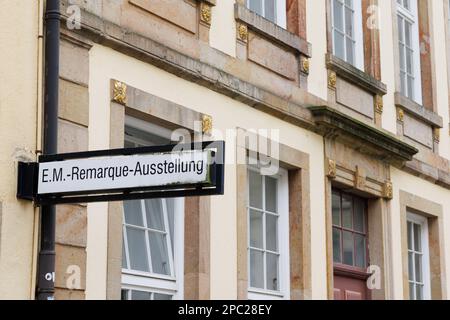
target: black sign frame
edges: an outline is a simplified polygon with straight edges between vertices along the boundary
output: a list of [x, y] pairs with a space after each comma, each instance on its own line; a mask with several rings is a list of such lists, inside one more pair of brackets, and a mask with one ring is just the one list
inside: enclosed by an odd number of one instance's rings
[[[225, 141], [208, 141], [206, 142], [196, 142], [188, 144], [176, 144], [157, 146], [115, 149], [47, 155], [40, 155], [38, 162], [27, 163], [23, 162], [19, 162], [18, 171], [18, 181], [17, 198], [34, 201], [36, 205], [48, 205], [116, 201], [158, 198], [173, 198], [182, 197], [201, 196], [224, 195], [225, 155]], [[196, 150], [206, 150], [213, 149], [210, 170], [211, 184], [182, 184], [165, 186], [149, 187], [130, 188], [107, 190], [84, 191], [58, 194], [54, 193], [41, 195], [37, 193], [39, 164], [49, 162], [100, 157], [109, 156], [121, 156], [146, 154], [172, 152], [175, 148], [177, 151]]]

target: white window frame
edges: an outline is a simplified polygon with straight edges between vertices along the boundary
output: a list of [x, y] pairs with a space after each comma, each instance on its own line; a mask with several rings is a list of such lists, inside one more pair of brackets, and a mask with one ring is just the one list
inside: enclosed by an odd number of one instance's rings
[[[428, 229], [428, 219], [423, 216], [409, 212], [407, 212], [407, 221], [421, 226], [421, 235], [422, 259], [422, 276], [424, 288], [423, 289], [423, 300], [430, 300], [431, 298], [430, 272], [430, 267]], [[407, 247], [408, 253], [412, 251]], [[409, 281], [409, 275], [408, 278], [408, 286], [411, 281]], [[413, 264], [414, 268], [415, 266], [414, 262]], [[414, 241], [414, 238], [411, 240]], [[412, 297], [409, 298], [412, 299]]]
[[[350, 63], [362, 71], [364, 71], [364, 53], [363, 32], [362, 9], [362, 0], [352, 0], [353, 4], [354, 16], [353, 26], [354, 38], [350, 38], [354, 43], [354, 56], [355, 60], [353, 64], [347, 60], [346, 44], [344, 42], [344, 51], [345, 57], [344, 61]], [[335, 34], [334, 11], [334, 0], [330, 0], [331, 15], [332, 37], [332, 45], [333, 55], [336, 55], [335, 50], [336, 45]], [[345, 0], [335, 0], [340, 2], [344, 5], [344, 9], [342, 13], [342, 20], [344, 28], [344, 40], [349, 38], [345, 33], [346, 18], [345, 17]], [[342, 33], [342, 30], [338, 30], [338, 32]]]
[[[422, 91], [421, 68], [420, 49], [419, 28], [418, 9], [418, 5], [417, 0], [410, 0], [410, 10], [408, 10], [397, 2], [395, 2], [397, 10], [395, 23], [398, 25], [398, 16], [401, 16], [401, 18], [409, 21], [412, 25], [412, 31], [411, 38], [413, 54], [412, 61], [413, 72], [414, 80], [413, 91], [413, 95], [412, 100], [419, 104], [422, 104]], [[403, 38], [405, 39], [405, 30], [403, 25]], [[400, 73], [400, 89], [401, 87], [401, 83], [403, 80]], [[400, 38], [398, 34], [398, 45], [400, 48]], [[400, 72], [400, 56], [399, 58], [398, 64]], [[408, 92], [407, 82], [406, 80], [405, 87]], [[404, 54], [405, 62], [406, 66], [406, 54]], [[407, 96], [407, 92], [406, 93], [402, 92], [403, 95]]]
[[[287, 28], [287, 23], [286, 4], [286, 0], [275, 0], [275, 16], [276, 22], [270, 21], [285, 29]], [[266, 0], [260, 0], [262, 4], [262, 15], [265, 19], [265, 6], [264, 4]], [[250, 0], [246, 0], [246, 4], [247, 8], [250, 8]]]
[[[183, 286], [184, 282], [184, 198], [176, 198], [174, 202], [174, 236], [174, 248], [169, 249], [169, 257], [171, 264], [171, 276], [157, 274], [122, 268], [122, 278], [121, 276], [122, 289], [127, 290], [136, 290], [162, 294], [171, 295], [173, 300], [182, 300], [184, 297], [184, 290]], [[161, 136], [170, 140], [172, 131], [148, 122], [132, 117], [126, 116], [125, 125], [156, 135]], [[124, 250], [128, 251], [127, 241], [127, 237], [124, 237], [123, 242], [125, 246]], [[141, 143], [145, 142], [134, 136], [132, 140], [137, 143]], [[122, 234], [126, 235], [126, 225], [124, 219], [122, 227], [123, 229]], [[166, 226], [168, 228], [167, 214], [163, 214]], [[162, 201], [164, 211], [166, 208], [165, 201]], [[171, 242], [169, 238], [169, 247], [171, 247]], [[173, 250], [173, 258], [170, 251]], [[143, 217], [147, 218], [144, 212]]]
[[[248, 300], [290, 300], [290, 277], [289, 224], [289, 206], [288, 173], [286, 169], [279, 168], [278, 174], [270, 176], [277, 179], [277, 194], [278, 227], [279, 261], [279, 291], [268, 290], [250, 287], [250, 216], [249, 211], [250, 207], [249, 196], [249, 182], [247, 186], [247, 222], [248, 226], [247, 231], [248, 235], [247, 240], [248, 277]], [[247, 176], [251, 170], [260, 174], [260, 169], [249, 165]], [[263, 203], [265, 203], [265, 183], [263, 183]], [[266, 277], [266, 266], [264, 263], [264, 280]], [[265, 218], [263, 219], [263, 228], [265, 232]], [[266, 234], [263, 231], [264, 243]]]

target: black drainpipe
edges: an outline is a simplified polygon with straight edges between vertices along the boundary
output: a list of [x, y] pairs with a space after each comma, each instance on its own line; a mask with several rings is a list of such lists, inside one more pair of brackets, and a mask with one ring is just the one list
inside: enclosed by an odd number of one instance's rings
[[[60, 0], [46, 0], [45, 25], [45, 81], [44, 122], [44, 133], [43, 154], [57, 154], [58, 123], [58, 101], [59, 79], [59, 61], [60, 39]], [[56, 216], [55, 206], [43, 205], [41, 209], [40, 244], [40, 250], [38, 260], [37, 300], [53, 300], [54, 295], [55, 265], [55, 238]]]

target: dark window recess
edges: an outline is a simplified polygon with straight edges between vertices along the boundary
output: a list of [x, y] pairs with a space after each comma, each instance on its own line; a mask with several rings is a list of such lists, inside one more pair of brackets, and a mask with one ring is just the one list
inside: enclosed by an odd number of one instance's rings
[[367, 251], [367, 205], [365, 200], [356, 196], [342, 192], [338, 190], [333, 190], [332, 197], [333, 251], [333, 260], [335, 264], [354, 267], [364, 269], [368, 266]]

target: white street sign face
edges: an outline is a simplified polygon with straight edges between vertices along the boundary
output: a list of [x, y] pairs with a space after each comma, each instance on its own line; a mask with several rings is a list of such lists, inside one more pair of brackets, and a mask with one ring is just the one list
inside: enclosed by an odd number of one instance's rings
[[65, 193], [140, 188], [176, 185], [182, 185], [210, 183], [210, 169], [211, 150], [191, 150], [165, 153], [143, 154], [124, 156], [115, 156], [70, 160], [39, 163], [38, 184], [38, 194], [58, 194]]

